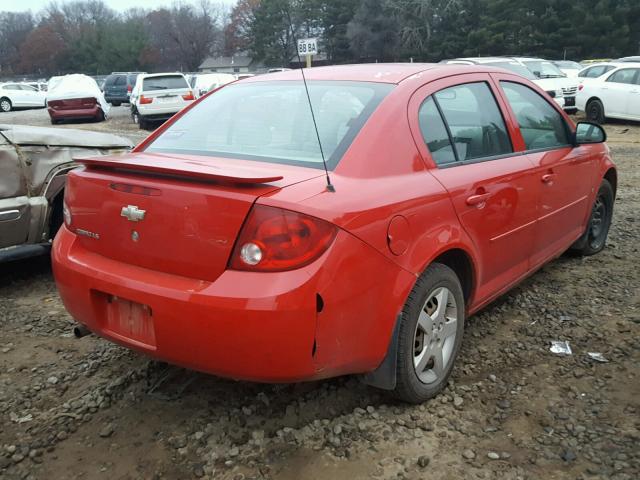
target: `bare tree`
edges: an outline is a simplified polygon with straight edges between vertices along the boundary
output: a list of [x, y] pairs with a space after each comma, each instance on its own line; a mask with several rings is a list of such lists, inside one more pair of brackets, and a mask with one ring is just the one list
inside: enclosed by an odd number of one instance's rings
[[34, 18], [30, 12], [0, 12], [0, 73], [5, 74], [11, 74], [16, 70], [20, 60], [19, 50], [21, 45], [35, 26]]

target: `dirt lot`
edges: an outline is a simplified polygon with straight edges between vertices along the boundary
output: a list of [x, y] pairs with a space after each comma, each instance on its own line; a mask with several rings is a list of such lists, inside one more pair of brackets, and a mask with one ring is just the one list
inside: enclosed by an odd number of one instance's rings
[[[640, 215], [640, 125], [607, 124], [612, 152], [619, 167], [619, 188], [610, 240], [604, 253], [586, 259], [562, 257], [468, 321], [463, 348], [448, 389], [422, 407], [399, 404], [351, 378], [296, 385], [263, 385], [228, 381], [161, 364], [91, 336], [77, 341], [70, 334], [72, 323], [58, 298], [47, 258], [0, 266], [0, 477], [8, 479], [189, 479], [363, 479], [598, 479], [635, 480], [640, 478]], [[129, 119], [126, 107], [118, 107], [107, 122], [72, 127], [114, 131], [137, 141], [143, 137]], [[0, 123], [49, 124], [45, 111], [0, 114]], [[552, 340], [568, 340], [574, 353], [563, 357], [548, 351]], [[586, 353], [600, 352], [608, 363], [595, 362]]]

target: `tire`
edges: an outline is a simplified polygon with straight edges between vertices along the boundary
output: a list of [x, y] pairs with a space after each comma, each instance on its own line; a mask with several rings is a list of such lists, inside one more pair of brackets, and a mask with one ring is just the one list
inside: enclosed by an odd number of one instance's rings
[[138, 121], [139, 129], [143, 130], [147, 130], [148, 128], [148, 122], [142, 116], [138, 115]]
[[117, 107], [121, 105], [121, 102], [114, 102], [116, 101], [112, 102], [111, 103], [113, 107]]
[[605, 123], [605, 119], [604, 108], [602, 102], [597, 99], [589, 101], [586, 107], [586, 116], [588, 120], [596, 123], [601, 124]]
[[573, 245], [570, 249], [572, 253], [583, 256], [588, 256], [596, 254], [603, 250], [605, 246], [612, 219], [613, 212], [614, 196], [613, 188], [608, 180], [603, 179], [598, 191], [585, 232]]
[[105, 121], [106, 118], [104, 113], [101, 109], [95, 118], [96, 123], [97, 122], [100, 122]]
[[51, 118], [51, 123], [52, 125], [56, 125], [61, 123], [60, 120], [58, 120]]
[[4, 97], [0, 99], [0, 111], [5, 112], [10, 112], [12, 109], [12, 103], [9, 98]]
[[[463, 291], [456, 273], [444, 264], [434, 263], [426, 269], [414, 286], [403, 309], [398, 332], [398, 352], [396, 362], [396, 384], [393, 394], [401, 400], [410, 403], [421, 403], [435, 396], [446, 386], [461, 344], [464, 329], [465, 307]], [[441, 310], [442, 303], [446, 306]]]
[[49, 229], [49, 239], [52, 241], [63, 223], [63, 204], [64, 190], [55, 197], [51, 207], [52, 209], [50, 218]]

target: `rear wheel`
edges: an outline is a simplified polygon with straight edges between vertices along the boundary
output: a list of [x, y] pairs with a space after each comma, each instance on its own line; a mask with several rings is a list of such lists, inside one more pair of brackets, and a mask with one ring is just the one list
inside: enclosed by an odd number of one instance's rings
[[105, 121], [106, 118], [104, 113], [101, 109], [95, 118], [96, 123], [97, 122], [100, 122]]
[[0, 100], [0, 111], [4, 112], [8, 112], [12, 110], [12, 103], [8, 98], [4, 97]]
[[398, 353], [396, 363], [396, 386], [393, 393], [401, 400], [412, 403], [421, 403], [435, 396], [446, 386], [461, 344], [464, 327], [465, 305], [461, 284], [455, 272], [445, 265], [436, 263], [430, 266], [417, 281], [406, 303], [401, 316], [398, 343]]
[[596, 99], [589, 101], [586, 107], [586, 115], [589, 120], [596, 123], [601, 124], [605, 122], [604, 108], [602, 102], [599, 100]]
[[571, 247], [571, 251], [579, 255], [589, 256], [600, 252], [605, 246], [612, 219], [614, 198], [613, 188], [607, 179], [603, 179], [598, 191], [585, 232], [579, 240]]
[[148, 128], [148, 121], [143, 118], [145, 117], [143, 117], [138, 114], [137, 114], [139, 129], [143, 130], [147, 130]]
[[115, 102], [111, 102], [112, 106], [117, 107], [121, 105], [121, 102], [117, 102], [113, 101]]

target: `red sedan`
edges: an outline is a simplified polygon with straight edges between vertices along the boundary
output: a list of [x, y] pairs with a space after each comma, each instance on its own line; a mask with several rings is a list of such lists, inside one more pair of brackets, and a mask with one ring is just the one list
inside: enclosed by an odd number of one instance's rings
[[528, 80], [499, 69], [476, 66], [412, 64], [375, 64], [307, 69], [308, 97], [299, 70], [261, 76], [234, 83], [200, 99], [151, 135], [128, 156], [79, 159], [83, 165], [68, 175], [64, 210], [65, 224], [55, 239], [53, 253], [54, 272], [62, 299], [74, 319], [96, 334], [159, 359], [225, 377], [271, 382], [290, 382], [362, 373], [369, 384], [392, 391], [407, 402], [422, 402], [445, 387], [462, 340], [465, 318], [568, 249], [587, 256], [603, 250], [611, 221], [617, 177], [601, 127], [583, 122], [575, 126], [553, 100]]

